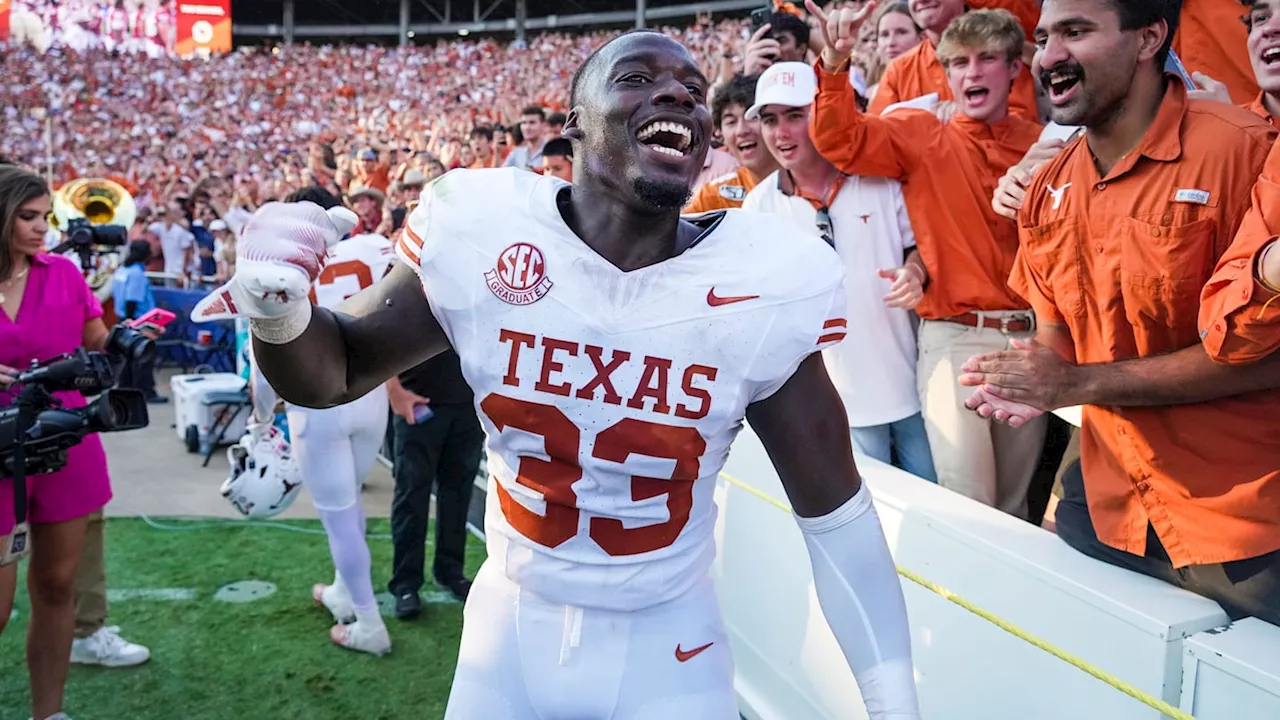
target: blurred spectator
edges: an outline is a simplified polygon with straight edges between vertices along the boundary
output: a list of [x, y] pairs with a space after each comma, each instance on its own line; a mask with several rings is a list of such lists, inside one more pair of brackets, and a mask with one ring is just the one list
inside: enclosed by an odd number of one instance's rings
[[567, 118], [565, 114], [560, 112], [554, 112], [547, 116], [547, 133], [550, 138], [556, 138], [560, 137]]
[[713, 123], [722, 135], [725, 147], [740, 166], [727, 173], [713, 177], [697, 188], [693, 197], [683, 212], [694, 213], [740, 207], [747, 195], [763, 177], [777, 169], [777, 162], [761, 140], [759, 118], [745, 119], [746, 110], [754, 104], [757, 76], [735, 75], [714, 96], [711, 107]]
[[744, 73], [748, 75], [758, 75], [775, 62], [803, 62], [807, 60], [810, 41], [810, 27], [802, 18], [788, 12], [776, 12], [771, 15], [769, 22], [754, 33], [744, 49]]
[[394, 223], [390, 208], [386, 206], [386, 195], [379, 189], [355, 185], [347, 198], [352, 209], [359, 218], [359, 222], [352, 232], [353, 235], [368, 234], [379, 234], [385, 237], [389, 236]]
[[473, 161], [470, 167], [474, 169], [500, 167], [504, 164], [500, 153], [494, 142], [494, 128], [479, 126], [471, 130], [469, 142], [473, 155]]
[[408, 214], [416, 205], [427, 181], [427, 176], [415, 168], [407, 171], [401, 181], [397, 186], [394, 203], [391, 211], [392, 217], [392, 232], [399, 230], [403, 225]]
[[389, 162], [381, 158], [379, 152], [372, 148], [365, 148], [359, 152], [357, 158], [358, 162], [352, 175], [351, 186], [357, 186], [374, 189], [382, 193], [386, 192], [390, 185], [390, 169]]
[[875, 62], [868, 63], [866, 70], [866, 81], [868, 85], [868, 98], [873, 99], [885, 69], [892, 62], [920, 44], [924, 37], [923, 32], [913, 19], [907, 2], [889, 2], [876, 11], [869, 26], [873, 29]]
[[553, 176], [569, 182], [573, 181], [573, 145], [568, 139], [558, 137], [548, 141], [544, 148], [541, 165], [541, 171], [544, 175]]
[[528, 170], [537, 171], [546, 138], [547, 128], [544, 111], [541, 107], [531, 106], [525, 108], [521, 111], [520, 130], [524, 141], [510, 152], [504, 164], [510, 167], [517, 167]]
[[187, 229], [187, 222], [181, 203], [175, 200], [164, 206], [158, 207], [156, 211], [156, 221], [148, 229], [159, 239], [163, 260], [163, 272], [171, 276], [171, 280], [185, 277], [194, 255], [194, 235]]
[[[145, 267], [150, 258], [151, 246], [146, 240], [138, 240], [130, 243], [125, 258], [112, 277], [112, 295], [115, 311], [120, 321], [130, 321], [141, 317], [156, 307], [153, 291], [145, 273]], [[143, 392], [149, 403], [168, 403], [168, 398], [158, 394], [155, 386], [154, 358], [146, 362], [133, 362], [126, 365], [121, 374], [119, 382], [120, 387], [137, 389]]]

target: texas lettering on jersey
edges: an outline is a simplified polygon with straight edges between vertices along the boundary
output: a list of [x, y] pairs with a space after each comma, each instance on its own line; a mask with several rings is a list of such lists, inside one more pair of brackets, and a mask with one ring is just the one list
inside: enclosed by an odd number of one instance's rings
[[[607, 349], [600, 346], [504, 329], [499, 331], [499, 341], [509, 350], [507, 372], [502, 379], [503, 385], [514, 387], [532, 387], [535, 392], [557, 397], [570, 397], [638, 410], [697, 421], [707, 416], [711, 409], [712, 397], [707, 384], [714, 382], [719, 372], [716, 367], [694, 363], [679, 367], [670, 359], [618, 349]], [[613, 375], [628, 364], [642, 366], [639, 381], [631, 385], [615, 386]], [[522, 350], [529, 350], [537, 365], [521, 379], [522, 370], [529, 367], [529, 363], [521, 364]], [[570, 377], [591, 378], [575, 387], [571, 381], [562, 380], [562, 375]], [[677, 389], [672, 390], [672, 377], [679, 377]]]
[[679, 256], [638, 271], [623, 273], [578, 239], [559, 214], [555, 196], [569, 186], [553, 178], [507, 169], [452, 171], [425, 189], [398, 247], [402, 259], [417, 270], [433, 312], [459, 356], [485, 430], [490, 484], [485, 519], [489, 556], [515, 583], [547, 599], [577, 606], [633, 610], [675, 597], [705, 576], [714, 555], [715, 481], [750, 404], [777, 391], [806, 357], [843, 337], [842, 272], [832, 250], [822, 241], [802, 234], [783, 246], [777, 237], [795, 233], [788, 222], [731, 211], [698, 219], [703, 239]]

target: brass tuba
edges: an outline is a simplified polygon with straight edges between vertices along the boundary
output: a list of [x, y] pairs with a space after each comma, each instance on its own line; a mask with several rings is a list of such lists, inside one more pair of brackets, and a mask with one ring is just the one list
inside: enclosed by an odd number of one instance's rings
[[134, 199], [124, 187], [113, 181], [101, 178], [82, 178], [67, 183], [58, 189], [53, 196], [51, 226], [61, 232], [65, 232], [73, 219], [84, 218], [92, 225], [118, 225], [128, 229], [134, 224], [137, 213]]
[[[137, 214], [136, 204], [130, 193], [120, 184], [104, 178], [81, 178], [65, 184], [53, 194], [50, 227], [65, 234], [74, 219], [84, 218], [92, 225], [104, 225], [123, 226], [127, 231], [134, 224]], [[120, 261], [115, 253], [98, 255], [95, 268], [86, 272], [86, 280], [100, 301], [104, 301], [110, 296], [111, 288], [110, 280]]]

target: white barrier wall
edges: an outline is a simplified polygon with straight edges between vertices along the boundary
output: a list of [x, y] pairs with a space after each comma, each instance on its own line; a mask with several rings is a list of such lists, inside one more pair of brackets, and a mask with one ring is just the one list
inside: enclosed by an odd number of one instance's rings
[[[1280, 720], [1280, 628], [1251, 618], [1231, 625], [1216, 603], [1156, 581], [1082, 557], [1050, 533], [875, 461], [859, 460], [898, 565], [1201, 720]], [[735, 442], [724, 473], [717, 487], [717, 559], [713, 569], [733, 644], [740, 709], [748, 720], [860, 720], [866, 717], [858, 690], [817, 603], [804, 541], [790, 514], [743, 488], [742, 484], [785, 504], [785, 495], [762, 446], [748, 426]], [[1134, 720], [1164, 716], [1091, 675], [909, 580], [902, 579], [912, 626], [914, 658], [924, 720]], [[470, 528], [482, 538], [486, 478], [482, 467], [472, 505]]]
[[[864, 460], [859, 464], [871, 487], [895, 560], [902, 566], [1177, 708], [1182, 700], [1183, 642], [1189, 636], [1227, 624], [1227, 617], [1215, 603], [1172, 586], [1088, 559], [1066, 546], [1055, 535], [880, 463]], [[865, 717], [856, 687], [816, 603], [804, 540], [790, 515], [723, 478], [718, 489], [722, 510], [717, 529], [719, 559], [714, 569], [734, 644], [738, 689], [745, 716], [752, 720], [849, 720]], [[1067, 719], [1130, 720], [1162, 717], [1161, 713], [936, 594], [904, 579], [923, 714], [929, 720]], [[748, 427], [736, 441], [724, 474], [784, 502], [786, 497], [761, 444]], [[1235, 715], [1196, 715], [1203, 720], [1235, 720]]]

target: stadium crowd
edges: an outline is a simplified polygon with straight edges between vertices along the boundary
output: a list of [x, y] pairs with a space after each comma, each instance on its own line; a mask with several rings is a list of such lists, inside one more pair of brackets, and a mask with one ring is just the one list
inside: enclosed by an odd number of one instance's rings
[[[822, 9], [780, 5], [766, 29], [735, 18], [662, 29], [691, 49], [709, 78], [717, 140], [688, 213], [738, 207], [785, 215], [838, 250], [850, 278], [850, 340], [824, 352], [847, 408], [855, 449], [1024, 519], [1056, 528], [1072, 546], [1105, 561], [1167, 580], [1218, 600], [1235, 616], [1256, 615], [1276, 623], [1280, 484], [1272, 432], [1277, 393], [1272, 382], [1278, 252], [1268, 260], [1266, 204], [1274, 191], [1273, 108], [1280, 110], [1280, 74], [1269, 63], [1280, 29], [1274, 1], [1137, 2], [1119, 11], [1118, 35], [1164, 20], [1183, 29], [1172, 47], [1193, 76], [1164, 75], [1168, 46], [1152, 46], [1128, 81], [1106, 70], [1103, 40], [1063, 39], [1069, 28], [1045, 25], [1033, 0], [842, 3]], [[153, 267], [190, 282], [225, 280], [235, 269], [235, 236], [257, 206], [314, 185], [327, 189], [357, 212], [361, 231], [395, 238], [426, 183], [452, 169], [514, 166], [571, 179], [573, 146], [559, 137], [572, 75], [584, 58], [617, 31], [537, 35], [524, 47], [488, 39], [461, 39], [414, 47], [306, 46], [243, 50], [203, 61], [141, 56], [126, 63], [106, 51], [2, 49], [0, 153], [42, 171], [50, 158], [55, 184], [79, 177], [111, 177], [135, 194], [141, 213], [131, 236], [154, 245]], [[1189, 348], [1219, 363], [1208, 370], [1173, 364], [1148, 372], [1213, 381], [1214, 393], [1161, 386], [1154, 379], [1093, 374], [1087, 383], [1062, 367], [1133, 367], [1137, 358], [1184, 357]], [[1106, 244], [1111, 236], [1182, 239], [1192, 253]], [[1171, 188], [1154, 203], [1133, 189], [1107, 205], [1098, 194], [1127, 183]], [[1066, 398], [1086, 407], [1080, 429], [1054, 418]], [[413, 402], [393, 388], [392, 409], [411, 425]], [[1089, 113], [1063, 111], [1071, 102], [1113, 103]], [[1262, 368], [1249, 382], [1227, 373], [1251, 362]], [[1161, 162], [1197, 170], [1173, 179], [1160, 175]], [[1089, 83], [1096, 94], [1069, 102], [1074, 85]], [[1229, 168], [1208, 161], [1208, 147], [1233, 159]], [[1229, 478], [1229, 487], [1215, 489], [1209, 477]], [[1107, 222], [1089, 228], [1091, 210]], [[1107, 123], [1124, 114], [1124, 132]]]

